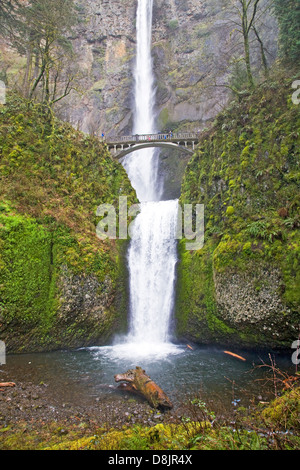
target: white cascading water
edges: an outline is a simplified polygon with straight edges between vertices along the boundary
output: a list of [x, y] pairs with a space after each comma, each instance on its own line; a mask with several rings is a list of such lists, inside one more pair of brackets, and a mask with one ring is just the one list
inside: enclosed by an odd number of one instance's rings
[[169, 341], [170, 320], [173, 304], [177, 255], [176, 249], [175, 232], [177, 225], [178, 201], [165, 201], [163, 202], [148, 202], [142, 204], [141, 211], [134, 224], [131, 244], [128, 257], [130, 277], [130, 307], [131, 311], [129, 340], [137, 343], [145, 349], [145, 345], [150, 349], [159, 347]]
[[[156, 132], [154, 111], [155, 95], [153, 70], [153, 66], [151, 53], [152, 35], [152, 22], [153, 0], [138, 0], [137, 18], [136, 22], [137, 34], [137, 44], [135, 74], [135, 96], [134, 123], [133, 134], [152, 134]], [[150, 148], [131, 154], [123, 163], [133, 186], [136, 190], [138, 198], [140, 202], [153, 201], [158, 201], [161, 196], [161, 189], [158, 179], [158, 161], [157, 152]]]
[[[130, 330], [124, 344], [115, 347], [115, 352], [123, 355], [151, 357], [165, 355], [178, 349], [169, 342], [170, 323], [174, 300], [177, 254], [176, 234], [178, 215], [178, 201], [161, 201], [162, 189], [158, 173], [158, 157], [156, 151], [150, 148], [135, 152], [126, 157], [123, 164], [140, 201], [140, 213], [136, 218], [131, 231], [131, 241], [128, 257], [128, 263], [130, 278]], [[135, 74], [135, 93], [134, 134], [151, 134], [156, 132], [154, 108], [155, 96], [153, 66], [151, 53], [153, 0], [138, 0], [137, 21], [137, 50]]]

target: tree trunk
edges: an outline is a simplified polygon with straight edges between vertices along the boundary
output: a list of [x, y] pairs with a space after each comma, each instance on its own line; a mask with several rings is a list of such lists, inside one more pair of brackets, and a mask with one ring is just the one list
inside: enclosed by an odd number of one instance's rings
[[120, 387], [128, 391], [137, 393], [145, 397], [150, 404], [154, 408], [158, 408], [163, 410], [168, 409], [172, 409], [173, 406], [166, 394], [162, 391], [160, 387], [154, 382], [150, 378], [141, 367], [138, 367], [134, 370], [130, 370], [123, 374], [119, 374], [115, 376], [115, 382], [126, 382], [126, 386], [124, 388], [124, 384]]
[[[246, 66], [247, 75], [249, 88], [252, 89], [254, 86], [254, 82], [251, 69], [250, 55], [249, 34], [247, 19], [247, 17], [245, 17], [243, 21], [243, 29], [244, 49], [244, 54]], [[244, 15], [248, 14], [244, 11]]]
[[23, 95], [27, 98], [29, 97], [29, 93], [31, 77], [32, 73], [32, 47], [33, 46], [29, 45], [26, 50], [26, 67], [24, 79], [23, 84]]
[[253, 28], [253, 29], [257, 39], [260, 45], [261, 54], [262, 58], [262, 62], [264, 69], [265, 79], [269, 78], [269, 74], [267, 58], [266, 59], [265, 51], [262, 39], [260, 37], [257, 30], [256, 29], [254, 25]]

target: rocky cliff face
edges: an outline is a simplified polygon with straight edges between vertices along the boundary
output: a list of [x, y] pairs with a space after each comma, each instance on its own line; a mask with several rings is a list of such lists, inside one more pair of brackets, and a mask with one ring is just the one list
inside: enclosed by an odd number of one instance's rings
[[182, 187], [181, 203], [205, 204], [205, 243], [203, 249], [192, 252], [186, 251], [182, 242], [178, 272], [177, 325], [179, 335], [203, 343], [214, 343], [267, 348], [288, 348], [299, 335], [300, 312], [299, 281], [299, 226], [299, 173], [297, 169], [299, 160], [299, 134], [294, 131], [299, 125], [299, 107], [291, 102], [291, 80], [281, 78], [277, 69], [276, 78], [270, 76], [270, 84], [266, 83], [219, 115], [211, 129], [203, 134], [203, 139], [186, 170]]
[[132, 71], [134, 63], [135, 41], [135, 1], [121, 1], [91, 0], [87, 2], [79, 2], [82, 19], [73, 39], [73, 44], [77, 55], [78, 67], [81, 77], [80, 94], [74, 93], [69, 100], [68, 107], [65, 101], [60, 112], [63, 118], [85, 132], [99, 135], [103, 133], [112, 135], [131, 131], [131, 109]]
[[[156, 101], [157, 105], [158, 126], [161, 130], [169, 127], [192, 130], [205, 127], [211, 121], [227, 102], [229, 92], [227, 88], [222, 86], [227, 82], [230, 71], [229, 65], [238, 54], [237, 37], [233, 34], [235, 17], [230, 0], [187, 0], [183, 2], [178, 0], [154, 0], [153, 35], [153, 54], [157, 87]], [[85, 132], [110, 135], [132, 133], [132, 102], [133, 76], [135, 53], [135, 20], [137, 0], [92, 0], [84, 1], [80, 0], [81, 22], [73, 39], [78, 58], [78, 67], [81, 74], [81, 95], [73, 94], [67, 107], [65, 101], [60, 115]], [[261, 36], [267, 51], [267, 59], [272, 62], [276, 56], [276, 22], [270, 17], [261, 28]], [[258, 46], [253, 45], [253, 61], [256, 68], [260, 68], [261, 60]]]

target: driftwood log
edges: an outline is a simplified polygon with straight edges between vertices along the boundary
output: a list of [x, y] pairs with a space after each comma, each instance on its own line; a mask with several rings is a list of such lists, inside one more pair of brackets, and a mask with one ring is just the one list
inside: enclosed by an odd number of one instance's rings
[[157, 408], [163, 410], [172, 409], [173, 405], [167, 396], [163, 391], [145, 372], [141, 367], [136, 367], [136, 369], [129, 370], [123, 374], [119, 374], [115, 375], [115, 380], [117, 383], [121, 382], [125, 382], [125, 384], [121, 384], [120, 388], [127, 391], [139, 394], [146, 398], [149, 403], [153, 408]]

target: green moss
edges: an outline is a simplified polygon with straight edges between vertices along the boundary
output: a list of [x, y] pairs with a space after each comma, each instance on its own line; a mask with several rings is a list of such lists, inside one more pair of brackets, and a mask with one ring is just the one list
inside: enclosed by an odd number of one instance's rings
[[168, 28], [172, 31], [176, 30], [177, 28], [178, 30], [179, 23], [177, 19], [175, 19], [171, 20], [168, 24]]
[[229, 266], [233, 266], [236, 261], [241, 261], [240, 256], [244, 254], [243, 251], [243, 244], [238, 241], [230, 238], [220, 242], [213, 255], [214, 265], [214, 269], [217, 271], [222, 271]]
[[229, 206], [226, 211], [226, 215], [230, 217], [230, 216], [234, 215], [235, 211], [234, 207], [230, 206]]
[[[122, 274], [121, 246], [114, 240], [100, 241], [96, 235], [96, 227], [99, 220], [96, 216], [96, 208], [103, 203], [113, 204], [118, 209], [120, 195], [127, 195], [129, 205], [136, 203], [136, 195], [122, 166], [111, 157], [105, 145], [94, 138], [75, 131], [71, 126], [48, 116], [38, 108], [31, 109], [28, 104], [17, 97], [10, 97], [7, 107], [0, 109], [0, 175], [1, 179], [0, 196], [0, 334], [10, 352], [43, 350], [60, 347], [76, 347], [94, 341], [106, 340], [116, 329], [124, 325], [125, 307], [125, 278]], [[100, 320], [92, 322], [91, 315], [81, 321], [80, 301], [75, 302], [74, 286], [90, 289], [87, 280], [98, 286], [98, 291], [92, 293], [104, 307]], [[66, 319], [61, 317], [65, 301], [74, 303], [71, 314]], [[62, 295], [64, 283], [73, 283], [74, 287], [70, 288], [66, 300]], [[84, 292], [78, 292], [78, 300], [80, 295], [84, 298]]]
[[[201, 141], [193, 158], [187, 166], [182, 185], [181, 204], [204, 204], [206, 221], [205, 245], [201, 256], [182, 253], [179, 281], [183, 283], [180, 288], [178, 317], [185, 318], [186, 331], [189, 335], [194, 328], [193, 338], [201, 342], [208, 339], [208, 329], [203, 331], [202, 326], [222, 322], [230, 329], [234, 326], [224, 319], [222, 309], [216, 300], [215, 276], [243, 274], [252, 266], [253, 291], [264, 293], [256, 288], [262, 266], [269, 266], [269, 271], [279, 273], [280, 312], [273, 318], [273, 324], [280, 318], [281, 324], [278, 328], [280, 339], [273, 338], [269, 344], [290, 347], [290, 338], [296, 330], [300, 320], [299, 234], [300, 230], [298, 185], [300, 136], [296, 129], [300, 128], [300, 108], [290, 102], [291, 81], [279, 75], [272, 83], [272, 88], [266, 83], [235, 103], [217, 117], [211, 129], [203, 133]], [[256, 334], [265, 325], [253, 324], [245, 322], [241, 331], [236, 331], [236, 338], [239, 345], [249, 345], [252, 341], [265, 347], [263, 334]], [[208, 297], [208, 290], [210, 299], [214, 299], [214, 315], [208, 314], [201, 299]], [[211, 342], [219, 341], [219, 337], [211, 330]], [[203, 272], [211, 265], [211, 274], [205, 278]], [[182, 334], [184, 335], [183, 321], [179, 320]], [[284, 312], [289, 312], [289, 323], [285, 317]], [[274, 329], [270, 320], [269, 330]], [[188, 327], [191, 321], [194, 326]]]
[[277, 428], [281, 428], [285, 430], [293, 430], [291, 429], [299, 430], [300, 402], [300, 388], [295, 388], [285, 393], [284, 395], [277, 398], [265, 409], [262, 412], [261, 416], [265, 423], [269, 426], [273, 426]]
[[31, 328], [39, 324], [45, 329], [51, 325], [53, 313], [55, 309], [55, 290], [53, 281], [55, 275], [53, 249], [53, 234], [40, 225], [35, 220], [20, 216], [8, 215], [0, 216], [0, 227], [1, 249], [0, 259], [1, 267], [0, 277], [1, 307], [1, 319], [3, 323], [22, 325], [22, 329]]
[[[107, 428], [106, 423], [101, 427], [80, 421], [76, 424], [54, 422], [46, 424], [20, 421], [0, 429], [0, 450], [62, 450], [131, 451], [142, 450], [161, 451], [234, 450], [297, 450], [299, 446], [299, 389], [295, 388], [279, 396], [268, 405], [254, 405], [248, 410], [240, 407], [234, 410], [234, 415], [227, 420], [218, 412], [212, 411], [205, 402], [198, 398], [188, 401], [188, 416], [183, 415], [180, 421], [175, 424], [169, 423], [159, 424], [150, 428], [139, 424], [129, 427], [125, 426], [121, 429]], [[189, 417], [192, 411], [193, 417]]]
[[222, 342], [226, 342], [226, 338], [235, 333], [234, 330], [224, 323], [218, 316], [213, 277], [213, 265], [210, 253], [211, 246], [207, 246], [202, 250], [192, 253], [185, 250], [185, 241], [183, 240], [180, 245], [181, 261], [178, 267], [178, 274], [176, 308], [177, 330], [177, 335], [183, 338], [187, 337], [196, 342], [209, 343], [212, 336]]
[[168, 108], [163, 108], [158, 117], [158, 120], [159, 126], [161, 129], [165, 129], [167, 124], [170, 120], [169, 112]]

